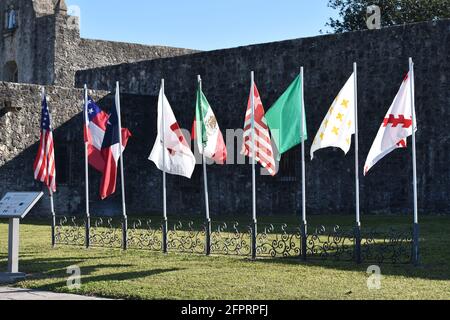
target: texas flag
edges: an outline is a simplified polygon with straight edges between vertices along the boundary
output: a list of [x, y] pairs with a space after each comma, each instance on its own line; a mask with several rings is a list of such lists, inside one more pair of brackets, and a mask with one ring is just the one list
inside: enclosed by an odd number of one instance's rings
[[412, 101], [414, 86], [414, 80], [410, 72], [404, 79], [399, 91], [383, 121], [368, 156], [365, 166], [364, 175], [367, 175], [370, 169], [383, 158], [394, 150], [407, 147], [407, 138], [413, 134], [413, 127], [415, 132], [417, 131], [417, 123], [413, 124], [412, 107]]
[[[115, 106], [109, 115], [100, 109], [89, 96], [87, 105], [86, 103], [84, 133], [85, 141], [88, 145], [88, 156], [89, 164], [102, 174], [100, 193], [101, 199], [104, 200], [115, 192], [117, 176], [117, 168], [120, 155], [119, 125], [117, 112]], [[122, 128], [122, 146], [124, 151], [131, 134], [128, 129]]]

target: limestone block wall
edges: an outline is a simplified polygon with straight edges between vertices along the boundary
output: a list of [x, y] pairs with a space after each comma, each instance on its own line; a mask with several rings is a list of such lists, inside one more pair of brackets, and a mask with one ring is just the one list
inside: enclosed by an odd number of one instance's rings
[[[38, 149], [40, 134], [41, 100], [40, 96], [41, 86], [25, 84], [0, 83], [0, 196], [9, 191], [38, 191], [42, 189], [41, 184], [34, 181], [33, 172], [33, 163]], [[84, 185], [81, 177], [83, 170], [83, 130], [82, 105], [83, 91], [79, 89], [73, 89], [51, 86], [46, 86], [49, 105], [52, 115], [52, 123], [54, 127], [55, 153], [57, 165], [58, 191], [55, 197], [58, 213], [75, 213], [81, 205]], [[43, 199], [35, 212], [45, 214], [49, 214], [49, 200]], [[90, 92], [93, 97], [100, 100], [106, 96], [108, 92]]]
[[[85, 70], [77, 72], [76, 85], [87, 84], [94, 89], [111, 90], [116, 80], [121, 81], [123, 92], [156, 96], [161, 78], [166, 78], [166, 92], [182, 127], [190, 129], [194, 115], [196, 75], [202, 74], [204, 91], [213, 106], [222, 130], [242, 127], [249, 89], [250, 71], [255, 70], [257, 84], [267, 110], [297, 74], [300, 66], [305, 66], [305, 92], [310, 140], [307, 151], [331, 103], [352, 72], [352, 64], [355, 60], [359, 65], [360, 147], [361, 169], [380, 125], [408, 69], [408, 57], [413, 57], [416, 65], [416, 100], [419, 129], [417, 137], [419, 185], [419, 205], [422, 213], [450, 213], [450, 152], [450, 134], [448, 121], [450, 113], [450, 20], [414, 24], [373, 31], [365, 31], [292, 40], [195, 54], [172, 58], [153, 60]], [[314, 162], [307, 160], [307, 202], [309, 213], [353, 213], [354, 207], [353, 150], [345, 158], [341, 151], [331, 149], [318, 153]], [[361, 202], [363, 214], [384, 213], [412, 214], [412, 176], [411, 149], [396, 151], [374, 168], [368, 177], [361, 179]], [[300, 211], [300, 195], [299, 147], [280, 164], [285, 168], [278, 178], [258, 177], [258, 205], [260, 214], [294, 214]], [[250, 167], [228, 166], [210, 168], [210, 193], [212, 210], [217, 213], [251, 214]], [[171, 190], [171, 207], [178, 212], [201, 207], [201, 179], [192, 183], [184, 182]], [[154, 203], [159, 203], [159, 190], [152, 189], [156, 195]], [[153, 140], [156, 132], [151, 132], [147, 139]]]

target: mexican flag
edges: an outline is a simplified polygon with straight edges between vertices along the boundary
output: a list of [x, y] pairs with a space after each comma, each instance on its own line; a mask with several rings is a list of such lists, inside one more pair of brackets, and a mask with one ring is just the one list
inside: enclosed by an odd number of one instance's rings
[[213, 160], [218, 164], [225, 164], [227, 157], [227, 151], [225, 143], [216, 118], [206, 97], [199, 86], [197, 93], [196, 112], [196, 117], [194, 121], [192, 136], [192, 140], [197, 140], [198, 146], [200, 153]]
[[[278, 158], [281, 159], [281, 155], [285, 153], [294, 147], [307, 140], [307, 129], [304, 102], [303, 101], [302, 82], [300, 74], [283, 94], [275, 103], [266, 114], [266, 119], [274, 140], [278, 148], [280, 154]], [[303, 121], [303, 132], [301, 132], [301, 121]]]

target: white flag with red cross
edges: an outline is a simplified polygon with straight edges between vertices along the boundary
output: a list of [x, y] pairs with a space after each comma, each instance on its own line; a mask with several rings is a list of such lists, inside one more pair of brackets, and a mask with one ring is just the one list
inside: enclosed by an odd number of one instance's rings
[[190, 179], [195, 169], [196, 161], [194, 154], [192, 152], [190, 147], [179, 126], [169, 102], [162, 89], [161, 89], [159, 94], [158, 107], [158, 134], [152, 151], [148, 159], [154, 162], [158, 169], [172, 175], [179, 175]]
[[407, 138], [413, 134], [413, 127], [416, 132], [417, 130], [417, 123], [413, 124], [412, 109], [412, 99], [414, 87], [414, 80], [411, 76], [411, 71], [405, 78], [401, 86], [399, 91], [392, 104], [379, 130], [368, 156], [364, 170], [364, 175], [366, 175], [372, 167], [388, 154], [397, 149], [407, 147]]

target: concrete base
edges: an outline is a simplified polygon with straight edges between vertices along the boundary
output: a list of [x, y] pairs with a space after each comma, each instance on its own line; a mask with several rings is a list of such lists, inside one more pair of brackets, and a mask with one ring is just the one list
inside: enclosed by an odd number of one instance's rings
[[81, 296], [69, 294], [63, 294], [48, 292], [33, 290], [16, 288], [6, 287], [0, 287], [0, 301], [9, 300], [18, 300], [22, 301], [24, 300], [29, 301], [33, 300], [52, 301], [67, 301], [100, 300], [108, 300], [94, 297]]
[[0, 273], [0, 284], [10, 284], [15, 283], [19, 281], [23, 280], [26, 278], [26, 274], [24, 273]]

